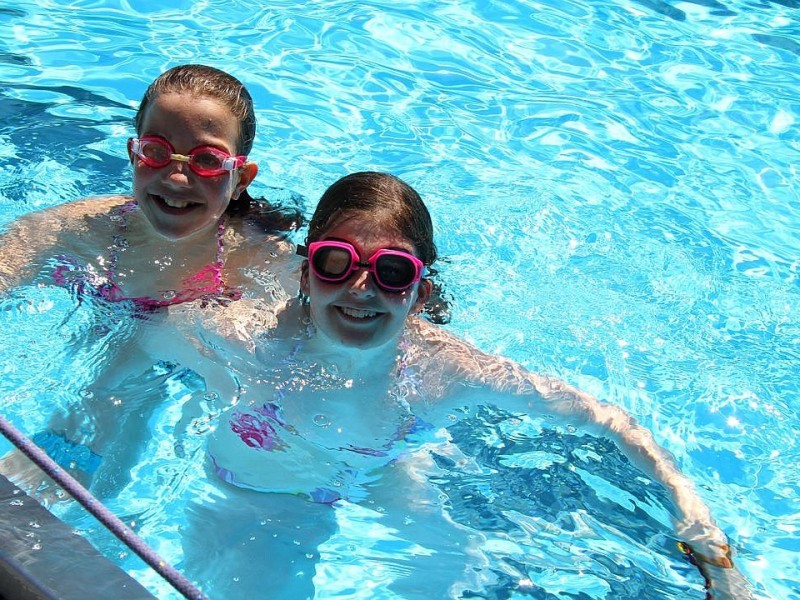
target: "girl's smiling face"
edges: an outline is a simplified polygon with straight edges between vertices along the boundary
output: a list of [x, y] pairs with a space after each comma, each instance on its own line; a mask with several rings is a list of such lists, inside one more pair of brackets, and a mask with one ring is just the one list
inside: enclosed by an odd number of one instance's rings
[[[424, 305], [430, 293], [430, 281], [423, 280], [400, 292], [387, 292], [380, 289], [376, 284], [371, 273], [363, 269], [359, 269], [343, 282], [331, 283], [323, 281], [314, 276], [306, 264], [301, 277], [301, 290], [310, 298], [310, 312], [318, 333], [324, 335], [331, 342], [342, 346], [361, 349], [377, 348], [396, 340], [402, 332], [409, 315], [420, 310]], [[334, 239], [348, 242], [354, 246], [363, 261], [381, 248], [403, 250], [417, 256], [414, 246], [393, 227], [375, 222], [366, 216], [356, 215], [341, 219], [322, 236], [322, 240]]]
[[[163, 168], [152, 168], [143, 164], [135, 155], [130, 155], [134, 169], [134, 197], [148, 220], [159, 234], [169, 239], [180, 239], [216, 226], [233, 198], [237, 198], [258, 172], [254, 163], [247, 163], [239, 169], [215, 177], [202, 177], [191, 171], [185, 162], [173, 161]], [[157, 96], [147, 108], [138, 134], [161, 136], [173, 145], [176, 153], [186, 155], [199, 146], [212, 146], [230, 155], [236, 154], [239, 131], [239, 121], [223, 103], [213, 98], [175, 93], [167, 93]]]

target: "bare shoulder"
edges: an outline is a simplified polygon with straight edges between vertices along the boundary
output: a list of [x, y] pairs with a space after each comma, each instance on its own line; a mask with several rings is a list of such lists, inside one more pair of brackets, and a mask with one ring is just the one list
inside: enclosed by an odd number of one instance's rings
[[8, 228], [9, 232], [30, 230], [35, 228], [43, 235], [54, 232], [68, 230], [80, 230], [85, 228], [86, 219], [107, 215], [113, 208], [120, 207], [130, 201], [130, 197], [120, 196], [101, 197], [87, 198], [69, 202], [26, 214], [11, 223]]
[[113, 196], [100, 198], [89, 198], [66, 203], [42, 210], [29, 213], [10, 223], [0, 239], [0, 289], [5, 289], [24, 282], [34, 275], [39, 259], [56, 247], [68, 250], [79, 248], [89, 248], [89, 256], [97, 249], [92, 247], [92, 242], [97, 236], [85, 234], [106, 231], [112, 226], [111, 219], [107, 218], [113, 208], [121, 206], [131, 199], [123, 196]]
[[418, 317], [410, 321], [407, 331], [409, 342], [410, 361], [421, 365], [426, 380], [439, 383], [438, 388], [443, 392], [457, 386], [478, 386], [490, 388], [497, 391], [520, 391], [531, 386], [541, 384], [544, 379], [504, 356], [485, 352], [466, 340], [438, 326]]
[[70, 222], [89, 217], [95, 217], [107, 214], [113, 209], [123, 205], [131, 200], [128, 196], [99, 196], [92, 198], [84, 198], [29, 213], [21, 217], [11, 224], [11, 227], [28, 224], [43, 223], [51, 223], [61, 226], [68, 226]]
[[132, 201], [129, 196], [115, 196], [91, 197], [66, 203], [51, 210], [58, 210], [62, 215], [74, 218], [104, 216], [114, 209], [122, 206]]
[[223, 240], [229, 251], [228, 260], [236, 267], [265, 265], [272, 266], [300, 262], [294, 259], [295, 251], [295, 245], [283, 236], [270, 232], [260, 231], [255, 227], [242, 223], [233, 222], [225, 231]]
[[282, 235], [264, 231], [237, 218], [231, 222], [231, 227], [226, 228], [223, 239], [226, 250], [226, 268], [229, 282], [245, 290], [251, 290], [259, 295], [274, 296], [278, 290], [290, 296], [296, 295], [298, 274], [301, 260], [295, 253], [295, 245]]
[[408, 332], [415, 345], [420, 351], [429, 356], [436, 356], [438, 360], [443, 361], [456, 370], [468, 372], [490, 365], [519, 366], [508, 358], [483, 351], [465, 339], [441, 327], [421, 318], [414, 318], [409, 323]]
[[226, 229], [225, 238], [231, 242], [233, 246], [252, 249], [262, 249], [267, 252], [276, 250], [281, 251], [294, 251], [294, 245], [281, 233], [267, 230], [247, 219], [230, 217]]
[[275, 332], [279, 327], [279, 316], [285, 308], [285, 303], [275, 303], [271, 304], [260, 298], [243, 298], [229, 304], [208, 305], [200, 301], [185, 303], [170, 308], [170, 321], [190, 338], [196, 337], [198, 332], [202, 331], [202, 337], [213, 345], [237, 345], [253, 353], [257, 337]]

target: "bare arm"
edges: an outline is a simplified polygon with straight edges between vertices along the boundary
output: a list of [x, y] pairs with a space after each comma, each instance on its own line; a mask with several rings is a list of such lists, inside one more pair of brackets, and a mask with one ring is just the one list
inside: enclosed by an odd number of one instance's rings
[[35, 276], [36, 266], [41, 255], [56, 244], [60, 228], [56, 220], [49, 226], [43, 227], [41, 222], [43, 213], [35, 213], [23, 217], [12, 223], [9, 227], [7, 232], [0, 236], [0, 291], [7, 290], [30, 280]]
[[750, 598], [749, 584], [733, 565], [730, 548], [726, 535], [716, 524], [707, 506], [697, 493], [693, 484], [678, 468], [669, 453], [658, 444], [651, 432], [620, 407], [606, 404], [562, 382], [524, 372], [517, 394], [539, 396], [540, 401], [528, 401], [528, 407], [563, 419], [571, 423], [612, 439], [636, 467], [663, 485], [670, 493], [677, 510], [675, 532], [682, 542], [680, 546], [705, 579], [711, 599], [735, 599]]
[[89, 219], [106, 214], [112, 207], [117, 206], [128, 200], [126, 197], [114, 196], [106, 198], [91, 198], [63, 204], [47, 209], [24, 215], [9, 225], [6, 232], [0, 235], [0, 292], [31, 282], [35, 278], [44, 261], [56, 251], [68, 253], [73, 251], [72, 245], [82, 237], [82, 243], [87, 243], [85, 235], [89, 228]]
[[[416, 331], [420, 356], [415, 359], [424, 362], [426, 383], [434, 396], [444, 399], [441, 408], [456, 408], [462, 405], [465, 397], [482, 397], [458, 392], [464, 385], [490, 390], [498, 395], [496, 405], [509, 411], [553, 418], [559, 423], [575, 426], [591, 433], [611, 438], [639, 470], [663, 484], [669, 492], [677, 509], [675, 531], [684, 544], [682, 548], [698, 567], [710, 589], [710, 597], [731, 599], [750, 598], [749, 585], [741, 574], [733, 567], [727, 537], [715, 523], [709, 509], [697, 493], [693, 484], [678, 468], [669, 453], [657, 443], [651, 432], [620, 407], [605, 403], [561, 381], [532, 373], [507, 358], [485, 353], [456, 337], [422, 323]], [[437, 382], [451, 382], [449, 390]]]

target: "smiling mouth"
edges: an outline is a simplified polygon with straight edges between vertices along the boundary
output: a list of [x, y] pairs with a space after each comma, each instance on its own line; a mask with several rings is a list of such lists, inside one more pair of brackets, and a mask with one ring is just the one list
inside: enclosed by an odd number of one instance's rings
[[380, 313], [376, 312], [378, 311], [363, 309], [357, 309], [349, 307], [338, 307], [340, 312], [349, 317], [355, 319], [369, 319], [377, 317]]
[[150, 195], [160, 204], [166, 208], [179, 211], [198, 206], [198, 203], [174, 199], [156, 195]]

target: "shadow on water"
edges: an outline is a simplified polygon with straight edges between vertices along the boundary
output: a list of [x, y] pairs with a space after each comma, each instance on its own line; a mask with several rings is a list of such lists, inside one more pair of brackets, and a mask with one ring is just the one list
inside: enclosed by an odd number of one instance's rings
[[0, 52], [0, 63], [10, 64], [15, 65], [23, 65], [27, 66], [32, 65], [31, 59], [25, 56], [7, 52]]
[[20, 9], [10, 8], [4, 7], [0, 7], [0, 16], [19, 17], [26, 17], [28, 13]]
[[[23, 100], [16, 98], [0, 97], [0, 134], [15, 147], [24, 151], [24, 156], [30, 161], [45, 156], [57, 161], [70, 164], [76, 168], [89, 167], [86, 149], [76, 152], [76, 148], [83, 147], [103, 141], [107, 136], [97, 128], [98, 122], [93, 119], [81, 119], [73, 117], [61, 117], [50, 114], [51, 104]], [[94, 162], [100, 157], [95, 153]], [[114, 158], [104, 155], [103, 159]]]
[[[7, 136], [20, 147], [32, 147], [41, 142], [40, 137], [46, 132], [48, 145], [54, 145], [69, 151], [69, 156], [75, 156], [73, 149], [77, 146], [86, 145], [104, 140], [107, 136], [96, 128], [100, 126], [115, 124], [129, 125], [133, 120], [133, 112], [131, 107], [77, 87], [67, 86], [50, 87], [26, 85], [15, 85], [11, 87], [0, 87], [0, 135]], [[71, 108], [84, 107], [92, 112], [85, 117], [77, 115], [62, 116], [53, 114], [53, 108], [67, 106]], [[24, 91], [50, 95], [58, 98], [58, 102], [32, 101], [18, 97], [19, 93]], [[107, 117], [103, 117], [103, 109], [112, 109]], [[124, 117], [119, 113], [129, 113]]]
[[[686, 12], [669, 2], [662, 0], [632, 0], [637, 4], [655, 12], [677, 21], [685, 21], [687, 17]], [[716, 0], [685, 0], [685, 2], [710, 9], [710, 14], [723, 17], [732, 16], [738, 14], [725, 4]], [[765, 3], [770, 3], [775, 4], [789, 8], [800, 8], [800, 0], [764, 0]]]
[[790, 38], [781, 36], [764, 34], [752, 34], [752, 37], [756, 42], [771, 46], [775, 48], [788, 51], [800, 56], [800, 43]]
[[[677, 21], [685, 21], [687, 16], [685, 12], [679, 8], [669, 3], [661, 0], [634, 0], [635, 3], [648, 9], [668, 17]], [[731, 16], [736, 14], [723, 4], [714, 0], [688, 0], [693, 4], [711, 9], [711, 13], [718, 16]]]
[[[68, 199], [126, 191], [121, 183], [129, 180], [125, 173], [129, 163], [124, 148], [124, 142], [109, 142], [111, 127], [132, 126], [133, 112], [129, 106], [73, 86], [56, 86], [10, 85], [0, 86], [0, 137], [6, 150], [0, 161], [7, 161], [15, 175], [7, 178], [6, 183], [0, 187], [0, 196], [22, 205], [33, 203], [39, 206], [55, 203]], [[59, 169], [72, 171], [74, 188], [54, 187]], [[40, 101], [21, 96], [42, 97]]]
[[[502, 570], [494, 569], [498, 584], [478, 594], [464, 597], [499, 598], [517, 597], [520, 578], [532, 580], [532, 588], [524, 591], [524, 596], [545, 599], [560, 597], [538, 586], [536, 582], [559, 573], [567, 578], [589, 558], [593, 564], [592, 571], [606, 573], [603, 578], [610, 589], [607, 597], [622, 598], [645, 597], [678, 597], [681, 591], [651, 572], [635, 556], [619, 557], [615, 540], [622, 536], [653, 553], [672, 558], [671, 562], [687, 574], [691, 569], [680, 562], [677, 551], [671, 548], [672, 530], [668, 519], [670, 498], [662, 487], [646, 479], [610, 440], [543, 429], [538, 435], [520, 435], [508, 432], [508, 414], [496, 409], [484, 408], [479, 413], [448, 428], [462, 452], [473, 457], [481, 472], [465, 472], [444, 456], [434, 455], [434, 461], [447, 475], [436, 483], [449, 499], [449, 514], [454, 521], [492, 536], [496, 534], [502, 539], [510, 538], [530, 547], [542, 548], [521, 559], [505, 551], [491, 563], [505, 565]], [[523, 455], [544, 457], [537, 466], [530, 468], [513, 459]], [[593, 598], [584, 592], [574, 589], [569, 598]], [[496, 443], [486, 444], [487, 436], [492, 437]], [[587, 522], [591, 528], [587, 542]], [[545, 548], [556, 548], [554, 555]], [[514, 514], [523, 515], [521, 522]]]

